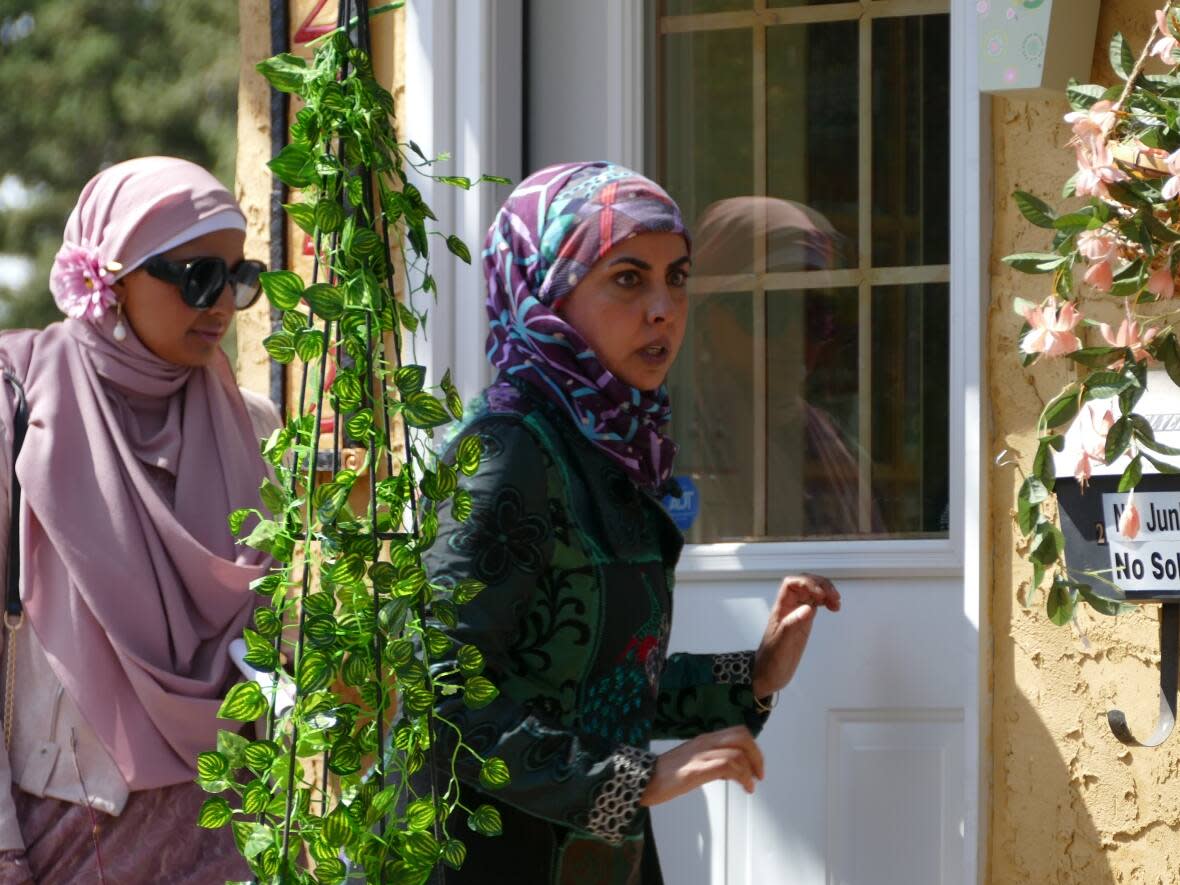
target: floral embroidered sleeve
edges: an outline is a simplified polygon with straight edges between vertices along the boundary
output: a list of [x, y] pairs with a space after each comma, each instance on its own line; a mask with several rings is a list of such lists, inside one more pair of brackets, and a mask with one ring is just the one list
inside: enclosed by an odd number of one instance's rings
[[745, 723], [756, 736], [765, 724], [768, 713], [757, 710], [751, 686], [754, 651], [720, 654], [699, 654], [679, 653], [669, 656], [662, 674], [652, 737], [656, 739], [688, 739], [703, 733]]
[[[460, 482], [472, 497], [472, 512], [464, 522], [455, 517], [448, 502], [440, 507], [438, 538], [424, 559], [432, 581], [451, 586], [472, 577], [488, 585], [474, 600], [458, 606], [458, 624], [442, 628], [454, 642], [450, 651], [431, 667], [440, 680], [461, 684], [464, 678], [459, 649], [470, 644], [482, 651], [486, 675], [501, 691], [488, 705], [471, 709], [460, 694], [444, 695], [435, 709], [444, 723], [439, 728], [439, 749], [450, 757], [456, 733], [483, 758], [499, 757], [507, 764], [511, 781], [494, 791], [480, 777], [479, 764], [466, 753], [459, 753], [457, 772], [469, 791], [480, 790], [517, 809], [613, 843], [642, 833], [644, 817], [638, 801], [651, 775], [655, 757], [644, 749], [608, 742], [568, 727], [556, 690], [546, 685], [544, 670], [523, 671], [510, 652], [520, 633], [539, 581], [550, 564], [554, 545], [547, 470], [548, 456], [518, 419], [490, 418], [475, 423], [465, 434], [477, 433], [483, 444], [483, 461], [476, 476]], [[474, 808], [482, 799], [469, 793], [467, 804]]]

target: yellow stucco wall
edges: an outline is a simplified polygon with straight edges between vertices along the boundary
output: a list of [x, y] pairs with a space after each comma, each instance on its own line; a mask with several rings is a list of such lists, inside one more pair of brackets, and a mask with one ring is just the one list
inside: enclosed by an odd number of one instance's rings
[[[1105, 714], [1112, 705], [1126, 710], [1133, 734], [1146, 736], [1153, 726], [1158, 707], [1158, 609], [1153, 606], [1113, 620], [1081, 612], [1076, 627], [1055, 628], [1044, 613], [1044, 592], [1024, 604], [1032, 569], [1016, 555], [1015, 494], [1021, 478], [1013, 467], [991, 468], [993, 567], [992, 621], [993, 681], [989, 882], [1004, 885], [1020, 883], [1145, 883], [1168, 885], [1180, 882], [1180, 735], [1158, 750], [1129, 750], [1112, 738]], [[1068, 109], [1063, 96], [1050, 100], [995, 99], [992, 107], [995, 223], [991, 255], [991, 299], [988, 353], [993, 454], [1006, 449], [1027, 469], [1035, 450], [1034, 426], [1040, 409], [1072, 371], [1066, 363], [1042, 364], [1031, 374], [1020, 368], [1014, 352], [1021, 321], [1012, 310], [1014, 296], [1040, 301], [1047, 277], [1030, 277], [1010, 271], [999, 259], [1010, 252], [1048, 248], [1047, 233], [1024, 222], [1010, 200], [1011, 191], [1025, 188], [1058, 205], [1061, 186], [1075, 168], [1071, 151], [1064, 149], [1071, 133], [1060, 118]], [[1096, 82], [1114, 83], [1105, 49], [1117, 29], [1140, 47], [1154, 22], [1152, 0], [1103, 0], [1092, 75]]]

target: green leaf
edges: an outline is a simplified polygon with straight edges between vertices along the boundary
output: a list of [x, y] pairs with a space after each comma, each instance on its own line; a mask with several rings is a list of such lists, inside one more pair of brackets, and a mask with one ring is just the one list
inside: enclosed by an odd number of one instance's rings
[[314, 74], [313, 70], [309, 69], [305, 58], [289, 53], [282, 53], [257, 63], [255, 69], [278, 91], [288, 93], [299, 93]]
[[238, 683], [231, 687], [217, 714], [217, 718], [243, 722], [250, 722], [257, 719], [267, 712], [269, 705], [261, 689], [257, 683], [251, 681]]
[[1115, 397], [1134, 384], [1135, 382], [1121, 373], [1106, 371], [1100, 371], [1092, 374], [1083, 382], [1086, 393], [1085, 400], [1106, 399]]
[[331, 391], [336, 400], [336, 404], [339, 411], [346, 412], [351, 411], [359, 407], [363, 393], [363, 387], [360, 379], [354, 370], [344, 370], [339, 373], [332, 385]]
[[473, 499], [471, 493], [464, 489], [460, 489], [455, 492], [452, 501], [452, 514], [455, 519], [461, 522], [466, 521], [470, 516], [473, 511]]
[[1133, 424], [1124, 416], [1113, 424], [1108, 432], [1105, 449], [1105, 464], [1111, 464], [1126, 451], [1132, 439], [1133, 433]]
[[424, 632], [424, 643], [427, 651], [432, 658], [441, 658], [449, 652], [454, 643], [446, 634], [434, 627], [427, 627]]
[[1071, 386], [1049, 402], [1045, 407], [1040, 418], [1040, 424], [1043, 428], [1048, 429], [1059, 426], [1072, 420], [1079, 411], [1079, 398], [1077, 390]]
[[263, 346], [271, 357], [279, 363], [286, 364], [292, 362], [296, 355], [294, 337], [286, 331], [278, 331], [263, 339]]
[[335, 618], [331, 615], [316, 615], [307, 619], [305, 626], [305, 633], [306, 639], [315, 649], [328, 649], [336, 644], [338, 628]]
[[468, 825], [472, 830], [485, 836], [499, 836], [502, 831], [502, 824], [500, 814], [495, 807], [484, 804], [477, 807], [468, 819]]
[[1166, 475], [1180, 475], [1180, 468], [1168, 462], [1159, 459], [1146, 452], [1141, 452], [1142, 457], [1152, 464], [1159, 473]]
[[481, 676], [468, 677], [464, 684], [464, 704], [471, 709], [479, 709], [488, 705], [499, 695], [499, 691], [495, 685], [485, 677]]
[[1121, 32], [1116, 32], [1111, 41], [1109, 49], [1109, 60], [1114, 71], [1123, 81], [1128, 80], [1136, 64], [1135, 56], [1126, 40]]
[[338, 848], [344, 846], [352, 836], [354, 828], [353, 820], [343, 805], [339, 804], [324, 818], [320, 833], [320, 838], [329, 845]]
[[414, 646], [410, 640], [402, 638], [389, 643], [385, 651], [385, 658], [387, 663], [395, 669], [400, 669], [409, 663], [414, 658]]
[[1064, 626], [1072, 619], [1076, 603], [1077, 596], [1067, 583], [1060, 581], [1054, 581], [1047, 598], [1047, 611], [1050, 621], [1058, 626]]
[[404, 398], [421, 390], [424, 384], [426, 376], [426, 370], [424, 366], [413, 364], [398, 368], [394, 376], [395, 384], [400, 394]]
[[511, 185], [512, 181], [508, 178], [501, 176], [486, 174], [480, 176], [479, 181], [489, 183], [503, 185]]
[[411, 830], [427, 830], [433, 826], [435, 819], [435, 806], [432, 798], [421, 798], [407, 804], [405, 815], [407, 824]]
[[1087, 110], [1095, 103], [1103, 98], [1107, 90], [1103, 86], [1088, 84], [1080, 84], [1071, 79], [1066, 90], [1066, 96], [1073, 110]]
[[486, 588], [486, 584], [478, 579], [470, 578], [466, 578], [459, 581], [455, 586], [452, 597], [453, 601], [456, 605], [462, 605], [471, 601], [481, 592]]
[[318, 201], [313, 208], [313, 217], [315, 226], [323, 233], [336, 233], [343, 227], [345, 216], [343, 207], [335, 200], [325, 198]]
[[255, 774], [260, 775], [269, 770], [274, 761], [278, 756], [278, 747], [273, 741], [265, 740], [257, 740], [250, 743], [243, 752], [245, 764]]
[[465, 644], [459, 648], [456, 656], [459, 668], [465, 677], [479, 675], [485, 667], [484, 655], [475, 645]]
[[306, 233], [315, 234], [315, 207], [305, 203], [289, 203], [283, 204], [283, 208], [296, 225]]
[[463, 438], [459, 444], [456, 459], [456, 463], [460, 471], [467, 476], [474, 476], [478, 470], [483, 450], [483, 444], [481, 439], [478, 435], [472, 434]]
[[302, 278], [297, 274], [291, 271], [266, 271], [261, 274], [259, 278], [264, 292], [275, 308], [286, 311], [296, 308], [303, 296], [304, 288]]
[[433, 866], [439, 855], [440, 847], [433, 835], [427, 832], [417, 831], [410, 833], [403, 843], [403, 851], [406, 857], [421, 865]]
[[1142, 469], [1141, 456], [1137, 455], [1130, 462], [1120, 478], [1118, 489], [1120, 493], [1130, 491], [1137, 486], [1142, 477]]
[[241, 530], [246, 519], [252, 514], [258, 512], [249, 508], [244, 508], [232, 511], [228, 518], [228, 525], [232, 534], [237, 535]]
[[293, 188], [303, 188], [317, 183], [318, 177], [315, 160], [310, 149], [306, 144], [291, 142], [285, 146], [278, 156], [271, 160], [267, 165], [282, 182]]
[[209, 829], [216, 829], [226, 826], [232, 819], [232, 811], [227, 800], [219, 796], [214, 796], [205, 800], [200, 810], [197, 822], [198, 827]]
[[256, 627], [259, 633], [272, 639], [280, 633], [282, 629], [282, 624], [280, 618], [273, 609], [263, 607], [255, 610], [253, 618]]
[[1014, 202], [1026, 219], [1036, 226], [1049, 229], [1054, 227], [1055, 214], [1050, 206], [1042, 200], [1029, 193], [1018, 190], [1013, 193]]
[[482, 764], [479, 775], [480, 784], [486, 789], [491, 790], [500, 789], [509, 783], [510, 778], [508, 766], [503, 760], [497, 757], [490, 757]]
[[1048, 491], [1053, 491], [1056, 477], [1056, 469], [1053, 457], [1053, 440], [1061, 437], [1054, 437], [1050, 439], [1043, 439], [1039, 442], [1037, 453], [1034, 458], [1033, 467], [1033, 475], [1040, 480]]
[[1040, 515], [1040, 509], [1039, 505], [1031, 503], [1024, 495], [1018, 497], [1018, 514], [1017, 519], [1019, 528], [1023, 536], [1031, 534], [1039, 519]]
[[1103, 346], [1095, 346], [1077, 350], [1066, 355], [1071, 359], [1090, 368], [1104, 369], [1121, 355], [1125, 355], [1126, 348]]
[[247, 652], [244, 657], [245, 662], [256, 669], [263, 672], [271, 672], [278, 666], [279, 656], [271, 641], [257, 632], [246, 628], [243, 633], [247, 648]]
[[1157, 352], [1164, 362], [1166, 372], [1173, 383], [1180, 386], [1180, 347], [1174, 334], [1170, 334], [1159, 344]]
[[438, 399], [426, 392], [419, 391], [404, 399], [403, 417], [410, 426], [423, 429], [427, 429], [447, 423], [451, 420], [445, 409]]
[[459, 870], [462, 866], [466, 857], [466, 847], [459, 839], [450, 838], [441, 846], [441, 856], [444, 863], [448, 866], [455, 870]]
[[472, 183], [469, 178], [461, 176], [438, 176], [435, 180], [464, 190], [470, 190]]
[[197, 762], [197, 774], [200, 779], [209, 781], [221, 779], [227, 775], [230, 768], [229, 761], [221, 752], [203, 752], [198, 755]]
[[469, 250], [465, 243], [456, 235], [453, 234], [447, 237], [446, 243], [449, 251], [461, 260], [468, 264], [471, 264], [471, 255]]
[[331, 771], [339, 775], [350, 775], [360, 770], [362, 758], [361, 750], [354, 740], [347, 739], [339, 741], [332, 747], [329, 758], [328, 766]]
[[1051, 523], [1043, 522], [1038, 525], [1034, 538], [1032, 550], [1030, 556], [1044, 567], [1048, 567], [1056, 562], [1064, 548], [1064, 539], [1059, 528]]
[[1019, 494], [1026, 499], [1032, 504], [1039, 504], [1048, 499], [1049, 493], [1046, 487], [1041, 480], [1033, 476], [1029, 476], [1024, 480]]
[[1028, 274], [1046, 273], [1056, 269], [1068, 261], [1068, 256], [1062, 256], [1052, 252], [1046, 253], [1018, 253], [1004, 257], [1002, 261], [1017, 270]]
[[1076, 588], [1082, 600], [1086, 602], [1089, 606], [1100, 614], [1107, 616], [1115, 616], [1130, 610], [1134, 607], [1123, 603], [1118, 600], [1096, 594], [1089, 585], [1079, 584]]
[[318, 283], [308, 288], [304, 295], [310, 307], [315, 314], [325, 320], [334, 321], [340, 319], [344, 312], [344, 295], [338, 287], [322, 283]]
[[260, 814], [265, 811], [273, 797], [265, 782], [259, 778], [247, 785], [242, 795], [242, 811], [251, 814]]
[[303, 363], [310, 363], [316, 361], [322, 356], [324, 349], [324, 331], [304, 327], [295, 333], [294, 344], [295, 353]]

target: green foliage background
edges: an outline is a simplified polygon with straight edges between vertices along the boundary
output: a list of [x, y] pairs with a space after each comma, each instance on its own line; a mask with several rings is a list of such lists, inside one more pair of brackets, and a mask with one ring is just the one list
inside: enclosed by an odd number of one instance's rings
[[0, 210], [0, 252], [33, 257], [37, 266], [28, 286], [18, 291], [0, 286], [0, 327], [39, 327], [60, 318], [48, 290], [48, 272], [69, 212], [85, 182], [104, 166], [135, 156], [157, 154], [179, 155], [209, 168], [227, 185], [233, 184], [238, 75], [238, 4], [229, 0], [0, 0], [0, 132], [0, 178], [13, 174], [38, 194], [30, 208]]

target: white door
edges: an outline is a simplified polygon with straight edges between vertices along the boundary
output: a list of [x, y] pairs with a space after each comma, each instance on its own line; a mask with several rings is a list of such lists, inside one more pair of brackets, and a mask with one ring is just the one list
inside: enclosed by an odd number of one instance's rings
[[[678, 572], [672, 649], [725, 652], [755, 645], [782, 573], [807, 569], [834, 577], [846, 600], [842, 614], [821, 617], [801, 672], [783, 695], [760, 740], [768, 759], [767, 777], [753, 797], [720, 784], [657, 809], [654, 827], [669, 885], [968, 885], [979, 880], [980, 728], [980, 362], [981, 118], [975, 83], [974, 3], [944, 0], [595, 0], [434, 0], [412, 12], [406, 69], [432, 78], [410, 104], [409, 127], [419, 141], [433, 131], [435, 150], [454, 150], [462, 173], [492, 171], [517, 176], [555, 161], [605, 158], [659, 178], [679, 200], [696, 236], [693, 321], [671, 385], [681, 468], [695, 496], [680, 507], [690, 541]], [[450, 361], [482, 332], [474, 309], [435, 322], [436, 341], [427, 355]], [[485, 205], [448, 217], [466, 237], [478, 239], [495, 208]], [[459, 379], [473, 389], [485, 380], [475, 365]]]

